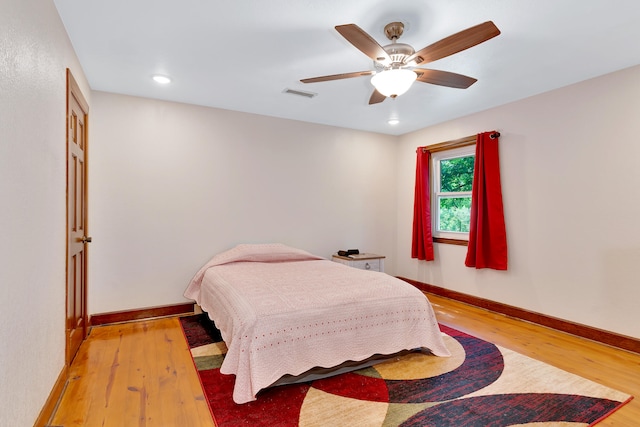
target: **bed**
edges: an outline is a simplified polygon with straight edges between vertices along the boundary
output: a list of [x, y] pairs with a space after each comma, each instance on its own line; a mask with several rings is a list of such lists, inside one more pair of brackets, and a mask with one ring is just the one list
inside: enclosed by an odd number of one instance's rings
[[376, 355], [390, 355], [404, 350], [421, 349], [437, 356], [449, 356], [430, 304], [424, 294], [406, 282], [383, 273], [356, 269], [320, 257], [299, 249], [280, 244], [243, 244], [215, 256], [196, 273], [184, 293], [185, 297], [195, 300], [220, 330], [228, 349], [220, 373], [236, 375], [233, 400], [239, 404], [255, 400], [259, 391], [275, 384], [283, 378], [296, 378], [315, 368], [333, 368], [347, 361], [359, 362]]

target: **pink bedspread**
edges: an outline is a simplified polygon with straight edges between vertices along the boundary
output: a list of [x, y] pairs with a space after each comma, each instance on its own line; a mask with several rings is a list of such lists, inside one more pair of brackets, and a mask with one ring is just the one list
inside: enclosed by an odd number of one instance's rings
[[194, 299], [208, 314], [220, 330], [229, 350], [220, 369], [223, 374], [236, 374], [233, 398], [236, 403], [245, 403], [256, 399], [256, 394], [286, 374], [298, 375], [314, 367], [334, 367], [347, 360], [361, 361], [375, 354], [392, 354], [405, 349], [426, 348], [437, 356], [449, 356], [431, 306], [424, 294], [406, 282], [383, 273], [360, 270], [315, 257], [315, 259], [284, 262], [250, 262], [240, 261], [217, 265], [215, 261], [207, 264], [194, 278], [185, 292], [186, 297]]

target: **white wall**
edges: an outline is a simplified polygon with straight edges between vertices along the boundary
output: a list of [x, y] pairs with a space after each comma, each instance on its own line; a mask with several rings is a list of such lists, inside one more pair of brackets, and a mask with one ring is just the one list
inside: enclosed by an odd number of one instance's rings
[[[640, 65], [628, 69], [412, 133], [401, 137], [398, 156], [398, 233], [397, 274], [408, 278], [615, 332], [640, 338], [640, 199], [637, 194], [640, 183]], [[454, 139], [494, 129], [500, 130], [501, 174], [509, 251], [509, 270], [505, 272], [464, 268], [465, 247], [435, 244], [436, 261], [429, 263], [410, 259], [415, 159], [415, 147]]]
[[239, 243], [262, 242], [281, 242], [327, 257], [338, 249], [354, 248], [389, 255], [386, 264], [388, 272], [394, 269], [396, 206], [396, 137], [203, 107], [97, 92], [93, 92], [90, 132], [89, 186], [90, 232], [93, 238], [89, 256], [89, 312], [98, 313], [184, 302], [182, 294], [192, 276], [210, 257]]
[[28, 426], [34, 423], [64, 365], [65, 343], [66, 163], [65, 114], [66, 96], [66, 67], [70, 67], [86, 96], [90, 96], [89, 89], [53, 3], [49, 1], [27, 0], [3, 0], [0, 4], [0, 199], [2, 203], [0, 210], [0, 343], [0, 426]]

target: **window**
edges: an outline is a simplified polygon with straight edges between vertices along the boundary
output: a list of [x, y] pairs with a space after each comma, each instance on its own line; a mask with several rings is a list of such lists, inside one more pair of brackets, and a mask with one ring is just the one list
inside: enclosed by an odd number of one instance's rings
[[433, 187], [432, 208], [432, 217], [434, 223], [432, 227], [434, 240], [446, 243], [458, 243], [449, 241], [451, 239], [464, 243], [468, 238], [470, 220], [471, 200], [475, 155], [475, 144], [458, 148], [438, 150], [432, 154]]

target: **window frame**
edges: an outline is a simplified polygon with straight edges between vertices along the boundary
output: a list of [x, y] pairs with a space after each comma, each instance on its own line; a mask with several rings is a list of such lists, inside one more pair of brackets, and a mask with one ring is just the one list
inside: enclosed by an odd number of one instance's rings
[[[431, 175], [431, 188], [430, 188], [432, 220], [432, 231], [433, 241], [437, 243], [441, 243], [468, 246], [469, 232], [446, 232], [438, 231], [440, 184], [440, 161], [453, 158], [466, 157], [471, 155], [475, 156], [476, 135], [467, 137], [452, 141], [445, 142], [426, 147], [431, 153], [431, 163], [430, 167]], [[470, 195], [472, 192], [464, 192], [465, 195]]]

